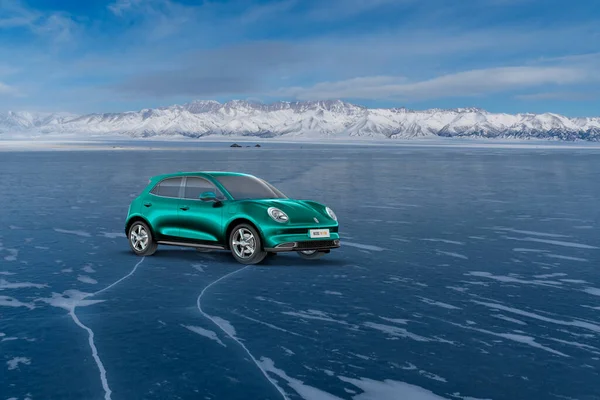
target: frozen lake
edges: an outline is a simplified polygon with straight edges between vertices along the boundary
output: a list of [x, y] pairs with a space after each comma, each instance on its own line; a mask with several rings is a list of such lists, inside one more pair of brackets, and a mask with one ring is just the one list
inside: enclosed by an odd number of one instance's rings
[[[509, 149], [389, 147], [298, 144], [265, 144], [260, 148], [231, 149], [228, 141], [197, 151], [156, 150], [0, 152], [0, 399], [215, 399], [398, 400], [461, 399], [469, 400], [600, 399], [600, 206], [599, 149]], [[161, 247], [154, 256], [139, 259], [130, 252], [123, 228], [130, 200], [143, 189], [152, 175], [183, 170], [231, 170], [259, 175], [291, 197], [317, 200], [331, 207], [339, 217], [343, 246], [316, 262], [304, 261], [294, 254], [279, 255], [258, 266], [243, 267], [225, 252], [200, 253], [190, 249]]]

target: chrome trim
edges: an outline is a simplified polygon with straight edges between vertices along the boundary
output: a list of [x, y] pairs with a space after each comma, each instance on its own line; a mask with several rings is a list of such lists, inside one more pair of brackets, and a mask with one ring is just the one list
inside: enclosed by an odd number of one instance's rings
[[[279, 223], [286, 223], [290, 222], [289, 216], [282, 210], [276, 207], [272, 207], [274, 206], [267, 208], [267, 212], [271, 219]], [[285, 216], [285, 220], [282, 221], [275, 218], [272, 213], [274, 212], [277, 211], [284, 215]]]
[[[333, 239], [333, 246], [317, 246], [310, 248], [306, 248], [298, 249], [298, 242], [291, 242], [280, 244], [275, 247], [271, 248], [266, 248], [263, 250], [270, 252], [285, 252], [305, 250], [316, 250], [323, 251], [338, 248], [340, 247], [340, 239]], [[291, 244], [294, 246], [287, 246]]]
[[225, 250], [225, 247], [220, 245], [197, 244], [195, 243], [175, 242], [173, 241], [157, 241], [158, 244], [176, 246], [188, 247], [201, 248], [220, 249]]
[[283, 243], [276, 246], [276, 248], [292, 248], [297, 246], [297, 243], [295, 242], [286, 242], [288, 243]]
[[[147, 193], [150, 195], [155, 196], [161, 198], [172, 199], [203, 201], [205, 200], [184, 198], [186, 182], [188, 177], [195, 178], [203, 179], [205, 180], [215, 187], [215, 189], [225, 197], [225, 200], [217, 200], [219, 201], [232, 200], [232, 196], [230, 194], [229, 197], [223, 191], [219, 188], [215, 182], [205, 176], [187, 175], [183, 175], [179, 176], [168, 176], [158, 181]], [[179, 187], [178, 195], [175, 197], [167, 196], [163, 196], [152, 192], [156, 187], [166, 180], [173, 179], [177, 179], [181, 179], [181, 183]], [[153, 180], [150, 178], [149, 183]]]

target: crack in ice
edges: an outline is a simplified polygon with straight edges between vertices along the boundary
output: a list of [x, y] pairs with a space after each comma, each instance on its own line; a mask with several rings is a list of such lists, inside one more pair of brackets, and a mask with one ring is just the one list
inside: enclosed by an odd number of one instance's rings
[[143, 257], [134, 267], [130, 273], [108, 286], [96, 292], [89, 294], [87, 294], [78, 299], [70, 309], [69, 313], [76, 325], [87, 331], [88, 335], [88, 342], [92, 351], [92, 355], [97, 365], [100, 372], [100, 377], [103, 389], [105, 393], [104, 398], [106, 400], [111, 400], [111, 396], [112, 392], [109, 386], [106, 374], [106, 370], [98, 354], [98, 352], [94, 342], [94, 334], [92, 330], [81, 322], [77, 316], [75, 310], [80, 302], [89, 297], [95, 296], [113, 287], [134, 274], [140, 264], [144, 261], [145, 257]]
[[239, 339], [235, 337], [235, 331], [233, 334], [229, 326], [224, 327], [215, 319], [219, 317], [213, 317], [202, 310], [201, 303], [201, 298], [208, 289], [222, 280], [246, 269], [250, 266], [248, 265], [223, 276], [209, 284], [202, 290], [197, 299], [197, 308], [201, 314], [212, 322], [231, 339], [241, 346], [257, 367], [269, 382], [281, 395], [285, 400], [289, 400], [289, 398], [283, 390], [268, 374], [261, 364], [251, 353], [248, 349]]

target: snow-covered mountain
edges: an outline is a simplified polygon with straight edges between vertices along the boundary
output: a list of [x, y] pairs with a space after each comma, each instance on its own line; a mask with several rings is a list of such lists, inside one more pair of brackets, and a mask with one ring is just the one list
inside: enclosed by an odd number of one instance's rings
[[214, 101], [195, 101], [187, 104], [128, 112], [80, 115], [64, 114], [40, 114], [24, 112], [10, 112], [0, 115], [0, 133], [43, 134], [113, 135], [118, 134], [140, 137], [181, 135], [191, 137], [213, 135], [265, 137], [285, 137], [304, 136], [328, 138], [370, 137], [380, 139], [432, 137], [539, 138], [562, 140], [587, 140], [600, 141], [600, 117], [590, 118], [570, 118], [552, 113], [536, 114], [495, 114], [477, 108], [410, 110], [404, 108], [376, 109], [363, 107], [338, 100], [331, 101], [283, 102], [264, 104], [238, 100], [222, 103]]

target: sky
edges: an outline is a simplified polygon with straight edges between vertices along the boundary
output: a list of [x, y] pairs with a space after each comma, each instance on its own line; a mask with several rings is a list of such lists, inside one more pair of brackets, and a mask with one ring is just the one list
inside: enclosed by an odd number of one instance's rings
[[128, 111], [210, 99], [222, 102], [238, 99], [266, 102], [340, 99], [369, 107], [406, 107], [412, 109], [478, 107], [493, 112], [552, 112], [570, 116], [600, 116], [600, 8], [597, 0], [219, 0], [204, 1], [180, 0], [0, 0], [0, 110], [87, 113]]

